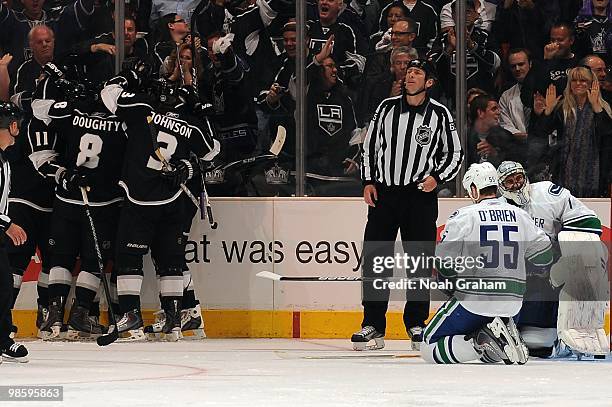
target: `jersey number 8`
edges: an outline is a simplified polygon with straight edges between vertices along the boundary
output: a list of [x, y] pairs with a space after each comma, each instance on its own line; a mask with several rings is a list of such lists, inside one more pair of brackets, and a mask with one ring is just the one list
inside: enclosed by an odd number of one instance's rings
[[98, 168], [99, 160], [99, 155], [102, 151], [103, 141], [100, 136], [90, 133], [86, 133], [81, 137], [79, 147], [80, 151], [77, 157], [76, 164], [77, 166], [81, 166], [92, 169]]

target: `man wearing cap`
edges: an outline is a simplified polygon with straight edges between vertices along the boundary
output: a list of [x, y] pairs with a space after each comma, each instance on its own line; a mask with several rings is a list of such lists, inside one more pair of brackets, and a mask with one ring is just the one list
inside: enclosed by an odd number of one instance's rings
[[[379, 279], [392, 276], [394, 267], [399, 269], [398, 276], [412, 278], [427, 278], [431, 276], [431, 264], [421, 264], [413, 268], [418, 258], [433, 255], [436, 237], [436, 221], [438, 214], [436, 186], [455, 177], [461, 165], [463, 154], [453, 118], [446, 107], [428, 96], [428, 91], [435, 82], [435, 72], [428, 61], [416, 59], [409, 62], [401, 95], [384, 100], [378, 107], [370, 123], [363, 146], [362, 175], [364, 201], [368, 204], [368, 217], [364, 235], [362, 304], [364, 308], [364, 316], [361, 330], [353, 335], [351, 339], [355, 350], [378, 349], [384, 347], [385, 319], [390, 293], [388, 285], [382, 288]], [[417, 349], [422, 337], [422, 329], [429, 314], [429, 291], [416, 284], [417, 289], [407, 289], [406, 294], [407, 301], [404, 309], [404, 324], [413, 342], [413, 348]], [[400, 229], [404, 252], [412, 259], [407, 263], [389, 265], [390, 258], [397, 258], [392, 247]]]

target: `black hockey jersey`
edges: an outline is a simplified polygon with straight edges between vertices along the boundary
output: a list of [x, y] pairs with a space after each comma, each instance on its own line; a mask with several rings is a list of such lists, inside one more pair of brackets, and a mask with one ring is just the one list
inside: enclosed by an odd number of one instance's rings
[[[61, 148], [54, 149], [64, 167], [70, 169], [79, 168], [79, 172], [87, 176], [90, 189], [88, 196], [92, 206], [103, 206], [121, 201], [123, 195], [118, 183], [120, 177], [127, 140], [124, 123], [117, 117], [103, 110], [103, 106], [96, 106], [87, 101], [75, 102], [57, 101], [46, 99], [38, 99], [32, 102], [33, 112], [36, 118], [46, 123], [54, 132], [61, 141]], [[67, 191], [58, 187], [56, 193], [57, 198], [65, 202], [75, 204], [82, 204], [82, 196], [80, 191]]]
[[142, 205], [162, 205], [173, 201], [180, 196], [183, 190], [170, 187], [160, 175], [164, 165], [157, 157], [155, 151], [158, 147], [166, 162], [190, 158], [191, 151], [202, 159], [209, 161], [220, 151], [220, 144], [214, 137], [212, 127], [206, 118], [202, 121], [191, 115], [179, 106], [173, 111], [162, 113], [154, 110], [147, 95], [125, 92], [121, 86], [114, 84], [105, 87], [102, 91], [102, 98], [107, 108], [125, 122], [127, 128], [128, 142], [120, 184], [124, 189], [130, 201]]
[[17, 139], [15, 145], [6, 150], [11, 162], [11, 186], [9, 198], [9, 202], [21, 203], [43, 212], [51, 212], [53, 207], [55, 182], [46, 178], [37, 171], [29, 157], [34, 153], [38, 151], [52, 149], [56, 139], [51, 130], [40, 121], [34, 118], [23, 121], [21, 128], [21, 134]]

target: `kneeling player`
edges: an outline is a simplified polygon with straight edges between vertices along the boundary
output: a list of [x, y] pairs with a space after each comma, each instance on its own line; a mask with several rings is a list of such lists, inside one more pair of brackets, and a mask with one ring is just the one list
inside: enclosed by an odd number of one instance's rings
[[[439, 273], [454, 290], [451, 299], [440, 308], [425, 329], [421, 355], [426, 361], [434, 363], [462, 363], [480, 359], [488, 363], [503, 361], [507, 364], [525, 364], [528, 358], [527, 350], [512, 319], [519, 313], [525, 288], [525, 260], [538, 265], [546, 265], [552, 261], [551, 243], [546, 235], [535, 226], [527, 213], [497, 198], [497, 174], [495, 168], [489, 163], [471, 165], [463, 179], [463, 184], [474, 204], [456, 211], [449, 219], [436, 250], [436, 257], [443, 259], [453, 259], [453, 265], [446, 263], [437, 264]], [[460, 269], [458, 260], [477, 259], [473, 268]]]
[[[575, 352], [602, 355], [608, 353], [608, 342], [603, 331], [603, 321], [606, 308], [605, 300], [609, 298], [606, 268], [607, 257], [599, 238], [601, 234], [601, 223], [594, 212], [577, 199], [566, 189], [547, 181], [530, 184], [524, 169], [520, 163], [505, 160], [498, 168], [499, 190], [509, 203], [518, 206], [530, 214], [536, 226], [541, 229], [554, 241], [559, 241], [562, 257], [551, 269], [528, 271], [528, 288], [518, 322], [519, 328], [532, 356], [563, 356], [564, 344], [558, 341], [558, 337]], [[574, 260], [571, 280], [564, 272], [577, 249], [582, 252], [580, 268]], [[583, 295], [576, 291], [577, 284], [584, 287], [589, 278], [590, 294]], [[581, 297], [587, 301], [577, 301], [577, 297]], [[559, 295], [566, 300], [559, 302]]]

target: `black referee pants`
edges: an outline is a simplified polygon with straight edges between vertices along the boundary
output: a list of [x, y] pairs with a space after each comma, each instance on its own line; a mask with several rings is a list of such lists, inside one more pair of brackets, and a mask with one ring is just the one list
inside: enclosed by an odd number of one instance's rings
[[1, 349], [8, 340], [11, 332], [12, 322], [11, 312], [13, 292], [13, 277], [11, 268], [8, 261], [8, 257], [4, 243], [0, 241], [0, 347]]
[[[392, 269], [381, 273], [374, 273], [375, 257], [395, 256], [394, 246], [398, 230], [400, 231], [404, 253], [409, 256], [418, 257], [433, 256], [435, 251], [436, 229], [436, 221], [438, 214], [437, 196], [435, 191], [427, 193], [417, 190], [416, 185], [402, 186], [388, 186], [376, 184], [378, 199], [375, 207], [368, 207], [368, 217], [364, 237], [364, 245], [362, 273], [364, 277], [381, 278], [393, 274]], [[390, 294], [390, 289], [382, 289], [371, 281], [364, 281], [362, 285], [362, 304], [364, 308], [362, 327], [372, 326], [378, 331], [384, 334], [386, 330], [386, 316]], [[414, 326], [425, 326], [425, 321], [428, 317], [430, 301], [429, 290], [416, 283], [416, 288], [405, 290], [406, 303], [404, 308], [403, 319], [407, 331]], [[426, 265], [406, 272], [401, 269], [396, 270], [395, 277], [431, 277], [432, 269]], [[402, 291], [394, 292], [393, 300], [400, 300], [398, 294], [402, 294], [401, 301], [405, 298]]]

